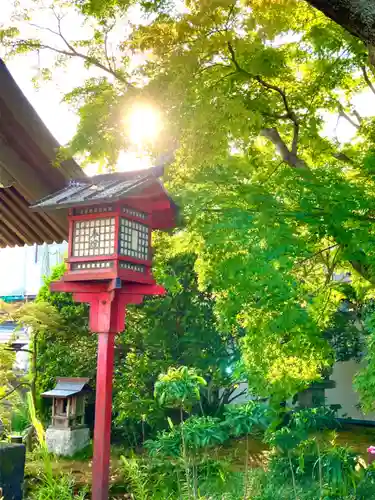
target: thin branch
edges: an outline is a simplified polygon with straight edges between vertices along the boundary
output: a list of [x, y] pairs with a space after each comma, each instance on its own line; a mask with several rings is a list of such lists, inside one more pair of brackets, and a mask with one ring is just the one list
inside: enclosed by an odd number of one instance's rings
[[108, 53], [108, 35], [109, 31], [107, 31], [105, 32], [104, 41], [104, 50], [105, 56], [108, 66], [111, 71], [113, 71], [112, 66]]
[[31, 384], [29, 383], [24, 382], [19, 384], [7, 393], [1, 397], [0, 396], [0, 400], [2, 400], [8, 397], [9, 396], [18, 389], [23, 386], [26, 386], [31, 387]]
[[40, 30], [47, 31], [57, 36], [60, 36], [58, 32], [55, 31], [48, 27], [42, 26], [39, 25], [31, 22], [28, 22], [27, 24], [32, 27], [36, 27], [35, 28]]
[[358, 129], [360, 128], [360, 125], [353, 120], [345, 111], [343, 105], [339, 102], [337, 102], [337, 104], [339, 111], [339, 116], [344, 118], [345, 119], [353, 126]]
[[232, 397], [228, 398], [228, 404], [229, 404], [236, 399], [241, 396], [246, 394], [247, 393], [247, 389], [245, 389], [240, 392], [241, 393], [236, 394]]
[[294, 156], [297, 156], [299, 133], [299, 122], [297, 117], [295, 113], [291, 108], [288, 101], [285, 91], [279, 87], [273, 84], [266, 82], [261, 76], [257, 75], [253, 75], [246, 70], [240, 66], [236, 58], [236, 54], [230, 41], [229, 40], [227, 44], [231, 59], [237, 71], [248, 76], [250, 78], [255, 80], [266, 89], [271, 90], [277, 92], [280, 96], [283, 102], [284, 107], [286, 111], [286, 116], [292, 121], [294, 130], [293, 135], [291, 151], [290, 153]]
[[211, 85], [210, 84], [210, 88], [212, 88], [216, 86], [219, 83], [230, 76], [237, 74], [237, 71], [233, 71], [229, 73], [225, 75], [224, 75], [216, 81]]
[[310, 260], [323, 253], [339, 246], [339, 244], [333, 244], [321, 250], [302, 260], [298, 265], [299, 266], [303, 265], [305, 262]]
[[7, 351], [15, 352], [17, 353], [19, 352], [33, 354], [33, 351], [32, 351], [28, 349], [18, 349], [10, 347], [5, 347], [7, 348], [3, 348]]
[[361, 66], [362, 71], [363, 75], [364, 78], [366, 83], [372, 92], [375, 94], [375, 88], [370, 79], [367, 72], [366, 66], [362, 65], [364, 66]]
[[333, 155], [335, 159], [336, 159], [343, 162], [353, 165], [355, 165], [355, 162], [344, 153], [340, 152], [338, 153], [336, 153]]
[[361, 124], [363, 122], [363, 118], [361, 116], [355, 108], [354, 109], [353, 107], [352, 112], [357, 119], [359, 124]]
[[231, 69], [232, 67], [231, 65], [227, 65], [220, 63], [212, 63], [214, 64], [210, 64], [204, 67], [195, 73], [194, 76], [200, 75], [201, 74], [216, 67], [219, 67], [227, 69]]
[[265, 179], [264, 184], [266, 184], [273, 176], [284, 162], [284, 160], [281, 160], [278, 165], [267, 175], [267, 179]]
[[133, 86], [117, 72], [112, 70], [101, 63], [97, 59], [77, 51], [74, 47], [70, 50], [59, 49], [55, 47], [45, 44], [41, 44], [37, 42], [33, 42], [32, 40], [21, 40], [17, 43], [13, 45], [16, 49], [17, 45], [26, 44], [30, 47], [36, 50], [41, 49], [51, 50], [50, 51], [70, 57], [78, 57], [91, 64], [101, 69], [105, 72], [110, 74], [123, 83], [129, 87]]

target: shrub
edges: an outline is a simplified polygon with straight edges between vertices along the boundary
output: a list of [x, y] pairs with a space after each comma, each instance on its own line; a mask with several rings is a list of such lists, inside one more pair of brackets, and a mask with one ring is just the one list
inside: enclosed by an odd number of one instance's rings
[[145, 446], [149, 451], [151, 456], [157, 456], [155, 455], [178, 457], [181, 453], [182, 441], [181, 430], [184, 434], [185, 444], [187, 451], [195, 451], [201, 448], [205, 448], [215, 446], [224, 443], [229, 437], [228, 429], [225, 423], [216, 418], [210, 417], [196, 417], [194, 416], [186, 420], [183, 424], [174, 427], [169, 431], [165, 431], [159, 432], [155, 440], [146, 441]]

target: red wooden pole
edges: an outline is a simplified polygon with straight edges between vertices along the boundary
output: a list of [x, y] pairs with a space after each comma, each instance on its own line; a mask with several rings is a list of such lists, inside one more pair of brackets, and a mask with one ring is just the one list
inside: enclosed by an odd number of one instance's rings
[[98, 334], [98, 348], [97, 371], [95, 417], [94, 440], [94, 451], [92, 471], [92, 500], [108, 500], [109, 484], [110, 454], [111, 418], [112, 410], [112, 386], [114, 359], [114, 345], [115, 335], [124, 323], [125, 311], [125, 305], [119, 293], [114, 292], [103, 295], [91, 303], [90, 312], [90, 320], [95, 321]]
[[165, 293], [164, 287], [156, 285], [128, 284], [118, 289], [111, 284], [93, 283], [68, 283], [61, 281], [51, 284], [51, 290], [56, 291], [73, 293], [73, 297], [76, 302], [90, 303], [90, 329], [98, 334], [98, 348], [95, 417], [94, 438], [94, 452], [92, 470], [92, 500], [108, 500], [109, 486], [110, 452], [111, 419], [112, 409], [112, 385], [114, 358], [114, 346], [115, 334], [124, 330], [125, 324], [126, 304], [141, 304], [144, 295], [161, 295]]
[[92, 500], [108, 500], [109, 482], [110, 452], [111, 419], [112, 405], [112, 383], [113, 371], [114, 349], [114, 341], [115, 333], [109, 332], [98, 333], [99, 341], [98, 354], [96, 396], [95, 413], [94, 445], [94, 453], [92, 469]]

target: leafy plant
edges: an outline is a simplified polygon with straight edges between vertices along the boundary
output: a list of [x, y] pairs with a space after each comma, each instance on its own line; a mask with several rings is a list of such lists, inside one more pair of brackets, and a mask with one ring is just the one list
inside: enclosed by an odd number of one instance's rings
[[290, 418], [289, 426], [296, 429], [303, 430], [307, 432], [312, 432], [327, 429], [335, 429], [340, 425], [336, 417], [335, 410], [329, 407], [322, 406], [313, 408], [300, 409], [291, 413]]
[[[229, 439], [228, 427], [223, 422], [218, 419], [210, 417], [199, 417], [193, 416], [188, 419], [182, 424], [186, 449], [188, 451], [197, 451], [198, 449], [212, 447], [223, 443]], [[145, 446], [149, 451], [151, 456], [172, 456], [177, 457], [181, 455], [182, 440], [181, 431], [181, 426], [175, 426], [169, 431], [165, 431], [159, 432], [156, 439], [152, 440], [146, 441]]]
[[235, 437], [241, 436], [250, 433], [260, 432], [262, 434], [268, 429], [271, 424], [274, 424], [277, 417], [277, 413], [270, 406], [265, 403], [253, 402], [252, 401], [241, 405], [227, 405], [224, 412], [225, 425], [229, 430], [229, 435]]
[[124, 478], [130, 485], [133, 493], [137, 499], [142, 500], [148, 500], [150, 497], [150, 492], [149, 477], [144, 471], [141, 465], [140, 466], [140, 461], [134, 458], [126, 458], [125, 456], [121, 456], [122, 463], [123, 467]]
[[207, 383], [204, 378], [197, 374], [197, 373], [194, 369], [182, 366], [177, 368], [171, 367], [168, 369], [167, 373], [160, 374], [156, 383], [155, 384], [154, 394], [160, 405], [172, 408], [179, 408], [181, 411], [181, 417], [183, 410], [189, 411], [195, 401], [200, 401], [200, 387], [207, 385]]

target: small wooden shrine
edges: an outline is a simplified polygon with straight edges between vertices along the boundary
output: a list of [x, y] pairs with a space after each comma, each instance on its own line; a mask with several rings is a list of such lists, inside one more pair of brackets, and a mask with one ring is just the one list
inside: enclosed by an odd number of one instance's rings
[[56, 387], [53, 389], [42, 394], [42, 397], [53, 399], [52, 408], [52, 421], [51, 426], [57, 428], [73, 428], [85, 425], [85, 402], [87, 393], [91, 391], [88, 385], [89, 378], [58, 378]]
[[59, 455], [72, 455], [87, 445], [90, 437], [89, 429], [85, 425], [85, 403], [87, 395], [91, 390], [88, 384], [89, 378], [65, 378], [59, 377], [55, 388], [40, 395], [46, 398], [52, 398], [52, 419], [51, 424], [46, 433], [47, 444], [49, 451]]

